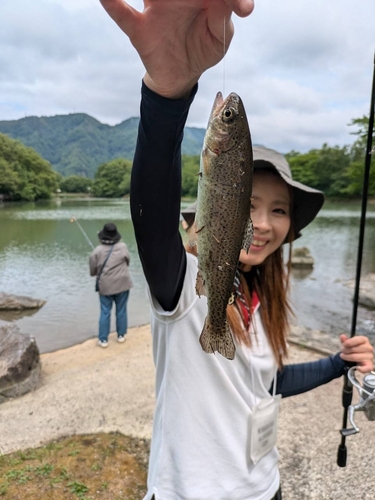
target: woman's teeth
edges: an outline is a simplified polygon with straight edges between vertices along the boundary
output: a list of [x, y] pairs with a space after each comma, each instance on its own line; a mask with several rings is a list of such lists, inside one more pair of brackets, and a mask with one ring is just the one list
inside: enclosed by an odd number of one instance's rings
[[266, 243], [261, 241], [255, 240], [253, 240], [252, 245], [259, 247], [265, 246]]

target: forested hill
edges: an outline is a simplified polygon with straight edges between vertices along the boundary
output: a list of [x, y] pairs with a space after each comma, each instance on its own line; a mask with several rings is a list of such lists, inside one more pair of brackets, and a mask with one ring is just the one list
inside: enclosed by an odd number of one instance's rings
[[[51, 163], [54, 169], [65, 176], [74, 175], [93, 177], [99, 165], [115, 158], [123, 157], [132, 160], [134, 154], [139, 118], [133, 117], [115, 126], [104, 125], [89, 115], [82, 113], [65, 115], [58, 115], [50, 117], [26, 117], [18, 120], [8, 121], [0, 121], [0, 132], [20, 141], [27, 146], [34, 148], [40, 155]], [[188, 155], [199, 155], [202, 147], [205, 129], [186, 127], [182, 149], [182, 153]]]

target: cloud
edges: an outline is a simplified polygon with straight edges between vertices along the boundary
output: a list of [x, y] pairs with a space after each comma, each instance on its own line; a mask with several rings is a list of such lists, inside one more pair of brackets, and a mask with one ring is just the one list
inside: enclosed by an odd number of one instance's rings
[[[205, 127], [216, 91], [239, 93], [244, 101], [255, 141], [286, 151], [293, 149], [304, 151], [324, 143], [344, 145], [354, 141], [347, 124], [353, 118], [368, 114], [371, 85], [374, 44], [373, 29], [375, 17], [375, 2], [364, 0], [359, 7], [349, 0], [318, 0], [308, 3], [296, 0], [258, 2], [254, 12], [249, 18], [241, 19], [233, 17], [236, 33], [225, 61], [208, 71], [201, 79], [199, 91], [189, 115], [188, 125]], [[51, 115], [83, 111], [105, 123], [114, 124], [130, 117], [139, 115], [140, 84], [144, 69], [128, 39], [108, 16], [97, 0], [39, 0], [33, 3], [26, 0], [2, 0], [0, 7], [0, 120], [21, 118], [27, 115]], [[131, 5], [141, 10], [141, 0], [131, 0]]]

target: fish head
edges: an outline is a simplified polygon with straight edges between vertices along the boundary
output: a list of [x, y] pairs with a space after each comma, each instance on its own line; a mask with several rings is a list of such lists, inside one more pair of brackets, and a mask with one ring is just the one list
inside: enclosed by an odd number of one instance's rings
[[235, 147], [243, 140], [248, 132], [248, 125], [245, 110], [241, 99], [236, 93], [232, 93], [224, 100], [220, 91], [216, 96], [210, 116], [205, 138], [205, 146], [218, 155]]

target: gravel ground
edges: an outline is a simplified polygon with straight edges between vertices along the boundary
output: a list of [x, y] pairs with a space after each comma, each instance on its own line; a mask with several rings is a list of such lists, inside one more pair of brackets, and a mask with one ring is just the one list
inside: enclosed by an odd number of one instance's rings
[[[69, 435], [116, 431], [139, 438], [150, 438], [154, 403], [154, 369], [152, 359], [150, 330], [149, 325], [130, 329], [125, 344], [118, 344], [112, 333], [109, 348], [103, 349], [96, 347], [96, 340], [92, 339], [70, 348], [42, 355], [43, 384], [38, 390], [0, 405], [0, 452], [5, 453], [37, 446], [57, 438]], [[337, 449], [340, 441], [339, 431], [342, 420], [341, 396], [342, 380], [336, 380], [311, 392], [282, 401], [279, 423], [278, 446], [280, 454], [280, 467], [284, 500], [324, 499], [357, 500], [375, 500], [375, 423], [367, 421], [363, 413], [356, 415], [356, 422], [362, 431], [357, 435], [347, 438], [348, 458], [347, 468], [339, 468], [336, 464]], [[323, 351], [336, 351], [337, 344], [320, 333], [300, 328], [294, 328], [291, 342], [290, 362], [301, 362], [320, 358]]]

